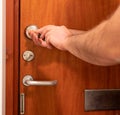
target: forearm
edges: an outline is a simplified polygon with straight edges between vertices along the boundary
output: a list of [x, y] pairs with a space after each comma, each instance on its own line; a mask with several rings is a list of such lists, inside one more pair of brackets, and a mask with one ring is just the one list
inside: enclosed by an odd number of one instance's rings
[[[106, 65], [104, 66], [116, 64], [120, 63], [120, 6], [115, 13], [109, 20], [105, 21], [93, 29], [89, 31], [86, 32], [82, 31], [68, 29], [64, 26], [60, 26], [48, 25], [41, 28], [33, 32], [32, 30], [29, 34], [32, 36], [32, 39], [36, 45], [38, 45], [44, 47], [50, 48], [50, 46], [53, 46], [60, 50], [66, 50], [68, 51], [79, 58], [90, 63], [100, 65]], [[41, 34], [41, 39], [38, 38], [36, 34]], [[44, 39], [45, 37], [45, 41]]]
[[72, 29], [69, 29], [69, 30], [72, 34], [73, 35], [77, 35], [85, 33], [85, 31]]
[[118, 8], [118, 9], [114, 15], [108, 20], [102, 23], [98, 26], [90, 31], [87, 32], [83, 34], [70, 37], [69, 37], [66, 47], [66, 49], [74, 55], [81, 59], [90, 63], [99, 65], [103, 65], [107, 66], [108, 65], [112, 65], [118, 63], [119, 63], [120, 59], [120, 20], [120, 8]]

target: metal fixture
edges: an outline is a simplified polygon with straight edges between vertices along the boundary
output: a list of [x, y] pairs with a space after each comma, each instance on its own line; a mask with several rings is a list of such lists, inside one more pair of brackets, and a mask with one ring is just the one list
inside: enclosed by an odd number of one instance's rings
[[23, 84], [26, 86], [53, 86], [57, 84], [57, 80], [51, 81], [34, 81], [32, 76], [31, 75], [28, 75], [24, 76], [23, 80]]
[[29, 35], [29, 31], [33, 30], [37, 30], [38, 28], [38, 26], [34, 25], [31, 25], [27, 26], [25, 30], [25, 34], [27, 38], [31, 39], [31, 36]]
[[35, 57], [33, 52], [31, 51], [25, 51], [23, 54], [23, 59], [26, 61], [32, 61], [34, 58]]
[[20, 114], [23, 115], [25, 112], [25, 97], [24, 93], [21, 93], [20, 96]]
[[97, 89], [99, 90], [95, 89], [97, 90], [85, 90], [85, 110], [87, 111], [91, 111], [106, 110], [120, 110], [120, 89]]

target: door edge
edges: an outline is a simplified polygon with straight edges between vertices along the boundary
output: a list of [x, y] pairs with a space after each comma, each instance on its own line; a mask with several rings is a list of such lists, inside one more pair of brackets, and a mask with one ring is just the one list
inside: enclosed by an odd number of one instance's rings
[[6, 89], [5, 94], [6, 92], [5, 100], [6, 104], [5, 105], [5, 114], [8, 115], [18, 115], [19, 113], [19, 19], [20, 15], [19, 11], [19, 0], [6, 0], [6, 82]]

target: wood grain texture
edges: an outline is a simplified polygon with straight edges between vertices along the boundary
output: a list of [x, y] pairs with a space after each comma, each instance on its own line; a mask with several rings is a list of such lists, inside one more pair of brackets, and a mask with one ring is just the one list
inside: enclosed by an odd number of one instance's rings
[[10, 0], [12, 1], [6, 0], [6, 109], [6, 115], [17, 115], [19, 110], [18, 111], [19, 104], [18, 99], [19, 93], [18, 88], [19, 78], [18, 71], [19, 65], [18, 61], [19, 55], [19, 42], [18, 44], [19, 38], [19, 0]]
[[[25, 115], [84, 115], [119, 115], [120, 111], [106, 111], [84, 112], [84, 89], [93, 89], [120, 88], [120, 82], [119, 84], [120, 79], [119, 74], [120, 76], [120, 66], [106, 67], [101, 67], [92, 65], [82, 61], [82, 60], [78, 59], [72, 55], [67, 52], [58, 51], [57, 49], [50, 50], [36, 46], [35, 46], [31, 40], [26, 39], [25, 34], [24, 36], [24, 31], [27, 26], [31, 24], [35, 24], [41, 27], [48, 24], [63, 25], [67, 26], [69, 28], [81, 29], [88, 30], [94, 27], [102, 21], [108, 18], [112, 15], [119, 4], [120, 0], [43, 0], [21, 0], [20, 6], [20, 13], [21, 11], [20, 18], [21, 21], [20, 26], [20, 64], [20, 75], [21, 83], [20, 91], [25, 93], [26, 97], [26, 111]], [[23, 77], [27, 74], [32, 75], [35, 80], [58, 80], [58, 83], [56, 87], [27, 87], [23, 86], [22, 81]], [[30, 62], [25, 62], [22, 57], [22, 55], [25, 50], [32, 50], [35, 54], [35, 59]]]

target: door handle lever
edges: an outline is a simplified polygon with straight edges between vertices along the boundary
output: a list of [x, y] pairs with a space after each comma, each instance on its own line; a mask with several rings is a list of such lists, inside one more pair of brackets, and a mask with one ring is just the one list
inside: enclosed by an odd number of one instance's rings
[[26, 86], [53, 86], [57, 84], [57, 80], [51, 81], [34, 81], [32, 76], [31, 75], [28, 75], [24, 76], [23, 80], [23, 84]]

